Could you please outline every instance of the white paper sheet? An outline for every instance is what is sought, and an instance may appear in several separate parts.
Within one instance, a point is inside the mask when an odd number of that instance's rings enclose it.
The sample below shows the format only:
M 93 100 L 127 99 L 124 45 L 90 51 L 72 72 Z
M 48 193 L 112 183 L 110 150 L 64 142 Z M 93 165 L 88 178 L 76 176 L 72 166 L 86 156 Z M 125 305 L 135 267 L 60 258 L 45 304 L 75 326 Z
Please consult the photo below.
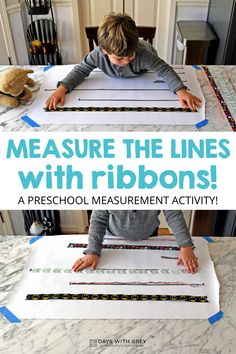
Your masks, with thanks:
M 52 94 L 56 87 L 57 82 L 61 80 L 72 70 L 73 65 L 56 66 L 46 71 L 38 97 L 28 111 L 28 116 L 40 125 L 45 124 L 150 124 L 193 125 L 197 124 L 205 119 L 205 100 L 196 76 L 195 70 L 190 66 L 176 66 L 175 70 L 192 93 L 201 98 L 202 102 L 202 108 L 197 112 L 91 112 L 44 112 L 43 108 L 48 97 Z M 171 92 L 168 87 L 155 73 L 149 72 L 139 77 L 129 78 L 111 78 L 107 76 L 100 70 L 94 70 L 79 86 L 70 93 L 66 95 L 65 107 L 170 107 L 181 108 L 177 95 Z
M 195 251 L 199 259 L 200 269 L 197 273 L 193 274 L 186 273 L 184 267 L 176 265 L 176 259 L 165 259 L 160 256 L 178 256 L 178 251 L 171 250 L 167 251 L 157 250 L 135 250 L 103 249 L 98 271 L 71 272 L 71 267 L 75 260 L 83 255 L 83 248 L 67 248 L 69 242 L 82 243 L 87 243 L 87 235 L 82 235 L 74 236 L 49 236 L 41 238 L 32 247 L 32 251 L 21 278 L 9 298 L 8 307 L 18 318 L 27 319 L 33 318 L 62 319 L 178 319 L 206 319 L 219 311 L 219 284 L 209 255 L 207 242 L 201 238 L 194 238 L 196 249 Z M 27 294 L 43 294 L 55 293 L 122 294 L 153 294 L 207 296 L 209 303 L 195 303 L 175 301 L 153 301 L 67 300 L 25 300 Z M 204 286 L 176 285 L 155 286 L 133 285 L 70 285 L 70 282 L 149 282 L 182 282 L 190 284 L 204 284 Z M 169 246 L 176 246 L 175 242 L 158 238 L 152 238 L 148 240 L 135 242 L 106 240 L 105 243 L 112 244 L 123 244 Z M 147 274 L 143 270 L 155 270 Z M 101 269 L 107 269 L 103 273 L 101 273 Z

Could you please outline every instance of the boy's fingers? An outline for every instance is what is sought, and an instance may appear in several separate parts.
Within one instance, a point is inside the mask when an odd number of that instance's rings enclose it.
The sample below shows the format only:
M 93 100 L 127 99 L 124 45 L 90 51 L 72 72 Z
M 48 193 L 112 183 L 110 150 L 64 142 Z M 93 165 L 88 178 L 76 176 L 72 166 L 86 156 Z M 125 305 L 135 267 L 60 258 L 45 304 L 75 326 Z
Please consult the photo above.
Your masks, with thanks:
M 197 103 L 199 107 L 201 106 L 202 102 L 202 100 L 198 98 L 197 99 Z
M 49 105 L 49 110 L 53 109 L 52 108 L 52 100 L 51 98 Z
M 74 267 L 73 270 L 76 271 L 82 270 L 88 267 L 89 265 L 87 263 L 81 262 L 78 264 L 76 264 L 78 265 Z
M 57 104 L 59 100 L 57 96 L 55 99 L 54 97 L 53 104 L 53 108 L 56 109 Z
M 72 269 L 76 271 L 76 270 L 80 269 L 80 268 L 84 263 L 82 259 L 79 259 L 73 264 Z
M 193 269 L 192 264 L 190 260 L 183 260 L 183 263 L 185 267 L 189 273 L 193 273 Z
M 195 272 L 195 268 L 193 263 L 190 261 L 189 266 L 191 273 L 194 273 Z
M 195 259 L 193 259 L 189 261 L 189 265 L 190 267 L 191 273 L 195 273 L 198 267 L 198 266 Z
M 190 100 L 189 103 L 189 107 L 192 111 L 196 110 L 195 102 L 192 100 Z
M 185 101 L 181 100 L 180 102 L 183 109 L 186 109 L 187 107 L 187 105 Z
M 194 106 L 194 110 L 198 110 L 196 109 L 201 107 L 201 105 L 202 101 L 197 97 L 194 97 L 193 106 Z
M 63 96 L 60 101 L 61 106 L 63 106 L 65 101 L 65 97 Z
M 181 264 L 182 263 L 183 263 L 181 258 L 178 258 L 177 265 Z
M 48 107 L 50 102 L 50 98 L 48 98 L 45 104 L 46 109 Z
M 56 99 L 52 98 L 51 101 L 50 106 L 50 110 L 55 109 L 54 106 L 54 100 Z
M 193 111 L 197 111 L 197 107 L 193 102 L 192 105 L 191 110 Z
M 91 267 L 94 271 L 97 267 L 98 261 L 94 261 Z
M 188 272 L 191 273 L 193 272 L 192 266 L 190 262 L 188 260 L 185 264 L 185 268 L 186 267 Z

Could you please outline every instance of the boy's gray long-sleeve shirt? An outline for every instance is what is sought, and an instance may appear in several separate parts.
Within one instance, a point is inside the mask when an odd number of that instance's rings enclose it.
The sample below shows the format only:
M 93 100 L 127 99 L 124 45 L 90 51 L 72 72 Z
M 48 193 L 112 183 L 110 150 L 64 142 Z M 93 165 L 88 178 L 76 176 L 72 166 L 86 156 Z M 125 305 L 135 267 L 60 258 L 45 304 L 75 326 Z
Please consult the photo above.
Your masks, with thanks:
M 102 247 L 103 240 L 106 233 L 109 234 L 122 237 L 128 240 L 136 241 L 145 239 L 152 235 L 156 228 L 160 226 L 159 215 L 161 211 L 155 210 L 154 211 L 150 210 L 145 211 L 141 210 L 96 210 L 92 212 L 90 223 L 88 247 L 84 252 L 86 254 L 96 254 L 100 255 Z M 170 210 L 163 211 L 163 213 L 169 226 L 172 230 L 179 247 L 189 246 L 193 246 L 193 243 L 185 222 L 182 211 Z
M 175 92 L 179 89 L 185 87 L 183 83 L 172 67 L 168 65 L 165 61 L 159 58 L 156 51 L 147 41 L 139 40 L 134 60 L 133 60 L 126 66 L 122 67 L 111 63 L 107 55 L 106 56 L 98 46 L 83 59 L 80 64 L 76 65 L 70 73 L 62 80 L 58 82 L 58 86 L 61 84 L 67 88 L 69 92 L 82 82 L 95 68 L 99 68 L 107 75 L 111 77 L 121 78 L 137 76 L 146 71 L 153 71 L 167 83 L 171 91 Z

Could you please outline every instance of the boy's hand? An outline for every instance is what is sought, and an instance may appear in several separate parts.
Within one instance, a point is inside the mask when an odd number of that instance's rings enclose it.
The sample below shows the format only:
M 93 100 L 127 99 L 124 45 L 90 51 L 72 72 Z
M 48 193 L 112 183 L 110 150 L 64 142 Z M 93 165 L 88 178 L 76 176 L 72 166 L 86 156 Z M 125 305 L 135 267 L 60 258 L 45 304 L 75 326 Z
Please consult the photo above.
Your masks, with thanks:
M 65 101 L 65 95 L 68 90 L 67 89 L 67 88 L 61 85 L 60 85 L 52 95 L 47 99 L 45 108 L 49 108 L 49 110 L 56 109 L 58 103 L 60 103 L 61 106 L 63 106 Z
M 197 258 L 194 253 L 192 249 L 192 246 L 189 246 L 185 247 L 181 247 L 180 252 L 180 254 L 177 263 L 179 266 L 182 262 L 189 273 L 195 273 L 199 267 Z
M 97 266 L 99 261 L 99 256 L 95 254 L 88 254 L 81 258 L 79 258 L 74 264 L 73 263 L 72 270 L 76 272 L 84 269 L 90 267 L 93 269 L 96 269 Z
M 183 89 L 179 89 L 176 93 L 178 97 L 182 107 L 184 109 L 188 107 L 193 111 L 197 111 L 197 109 L 201 107 L 201 100 L 197 97 L 191 94 L 190 92 L 186 91 L 186 89 L 182 88 Z

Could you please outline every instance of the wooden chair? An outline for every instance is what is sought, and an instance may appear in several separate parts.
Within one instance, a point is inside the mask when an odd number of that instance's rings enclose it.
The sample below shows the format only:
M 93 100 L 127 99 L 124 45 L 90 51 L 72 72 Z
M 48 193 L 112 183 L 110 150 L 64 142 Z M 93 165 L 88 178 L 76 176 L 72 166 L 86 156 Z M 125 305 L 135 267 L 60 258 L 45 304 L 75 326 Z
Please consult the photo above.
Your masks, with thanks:
M 156 29 L 156 27 L 142 26 L 137 26 L 138 31 L 139 35 L 139 38 L 141 38 L 146 41 L 147 41 L 151 44 L 153 43 L 153 39 L 155 35 Z M 97 36 L 98 26 L 94 26 L 92 27 L 85 27 L 85 30 L 86 34 L 89 44 L 89 49 L 91 52 L 94 48 L 94 42 L 97 47 L 98 45 L 98 40 Z

